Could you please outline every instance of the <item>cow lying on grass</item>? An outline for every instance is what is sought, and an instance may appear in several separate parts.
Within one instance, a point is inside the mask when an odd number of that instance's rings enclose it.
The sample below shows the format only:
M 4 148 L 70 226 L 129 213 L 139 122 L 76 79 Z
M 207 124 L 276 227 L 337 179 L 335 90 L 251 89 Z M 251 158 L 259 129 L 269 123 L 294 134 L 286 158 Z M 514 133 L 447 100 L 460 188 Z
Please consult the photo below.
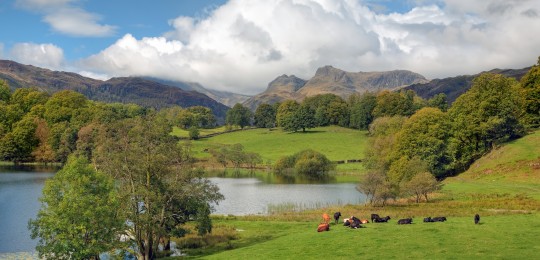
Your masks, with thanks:
M 350 218 L 344 219 L 344 226 L 349 226 L 351 228 L 362 228 L 361 224 L 364 223 L 361 220 L 356 217 L 352 216 Z
M 443 222 L 447 220 L 446 217 L 442 216 L 444 217 L 436 217 L 432 218 L 432 222 Z
M 385 216 L 387 217 L 379 218 L 375 218 L 373 222 L 376 223 L 384 223 L 389 222 L 387 221 L 391 219 L 390 216 Z
M 397 222 L 398 225 L 408 224 L 412 224 L 412 218 L 405 218 L 407 219 L 402 219 L 398 220 L 398 224 Z
M 317 231 L 319 232 L 328 231 L 330 230 L 329 226 L 331 226 L 327 223 L 320 223 L 318 226 Z

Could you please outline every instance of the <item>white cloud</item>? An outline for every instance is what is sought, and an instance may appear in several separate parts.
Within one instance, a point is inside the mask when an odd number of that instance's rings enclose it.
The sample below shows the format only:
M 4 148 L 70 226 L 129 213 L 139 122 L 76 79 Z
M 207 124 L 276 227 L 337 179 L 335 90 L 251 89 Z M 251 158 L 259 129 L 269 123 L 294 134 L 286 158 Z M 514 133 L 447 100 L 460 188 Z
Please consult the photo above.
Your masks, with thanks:
M 60 69 L 64 64 L 64 59 L 63 50 L 55 45 L 51 44 L 18 43 L 11 48 L 10 53 L 10 58 L 18 62 L 25 64 L 31 64 L 36 66 L 43 67 L 51 69 Z
M 78 8 L 62 8 L 48 14 L 44 17 L 44 21 L 50 24 L 54 30 L 65 34 L 74 36 L 97 37 L 108 36 L 114 34 L 116 27 L 108 25 L 101 25 L 97 23 L 100 19 L 99 15 L 92 14 Z
M 540 44 L 540 35 L 531 32 L 540 32 L 540 2 L 523 0 L 505 1 L 501 0 L 481 1 L 458 0 L 438 1 L 418 1 L 419 5 L 406 13 L 379 14 L 357 0 L 267 0 L 263 1 L 243 0 L 232 0 L 213 11 L 205 18 L 179 17 L 168 22 L 174 29 L 160 37 L 137 39 L 128 34 L 106 49 L 82 61 L 80 65 L 89 71 L 121 76 L 140 75 L 160 77 L 173 80 L 197 81 L 210 88 L 253 94 L 264 90 L 268 82 L 282 74 L 293 74 L 308 79 L 319 66 L 330 65 L 349 71 L 363 71 L 408 69 L 432 78 L 475 73 L 497 67 L 517 68 L 535 64 Z
M 101 37 L 114 35 L 116 27 L 111 25 L 100 24 L 101 16 L 89 12 L 79 7 L 73 6 L 80 0 L 17 0 L 15 5 L 21 8 L 39 13 L 44 15 L 43 21 L 49 24 L 54 31 L 71 36 L 84 37 Z

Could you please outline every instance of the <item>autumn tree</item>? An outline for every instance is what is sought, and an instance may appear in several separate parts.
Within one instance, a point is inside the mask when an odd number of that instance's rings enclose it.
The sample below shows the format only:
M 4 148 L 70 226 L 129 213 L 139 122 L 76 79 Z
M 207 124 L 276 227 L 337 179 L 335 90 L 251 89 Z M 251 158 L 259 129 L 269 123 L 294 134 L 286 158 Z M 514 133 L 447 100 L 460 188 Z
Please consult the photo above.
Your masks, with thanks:
M 415 195 L 416 203 L 419 203 L 422 196 L 424 197 L 426 202 L 428 202 L 428 195 L 442 188 L 442 184 L 436 180 L 432 173 L 426 172 L 421 172 L 412 177 L 409 181 L 405 183 L 403 189 L 405 194 Z

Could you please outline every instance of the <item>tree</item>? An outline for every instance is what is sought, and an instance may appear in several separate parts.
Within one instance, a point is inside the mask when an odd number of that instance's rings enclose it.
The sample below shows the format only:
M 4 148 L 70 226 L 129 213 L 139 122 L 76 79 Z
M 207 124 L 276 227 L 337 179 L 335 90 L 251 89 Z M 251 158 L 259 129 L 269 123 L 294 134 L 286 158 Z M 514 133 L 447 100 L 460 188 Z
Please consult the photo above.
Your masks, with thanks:
M 540 127 L 540 56 L 538 62 L 538 63 L 529 70 L 525 76 L 521 80 L 521 82 L 523 105 L 524 114 L 522 120 L 525 125 L 531 127 Z
M 398 158 L 398 152 L 396 148 L 397 134 L 400 130 L 406 119 L 406 118 L 399 116 L 394 117 L 383 117 L 375 119 L 371 125 L 369 130 L 370 136 L 365 154 L 365 166 L 369 169 L 379 171 L 384 173 L 388 171 L 391 163 Z
M 416 108 L 415 103 L 415 95 L 413 91 L 409 90 L 408 91 L 392 92 L 386 90 L 381 92 L 377 96 L 377 104 L 373 111 L 373 115 L 376 117 L 389 116 L 409 116 L 414 114 Z
M 226 116 L 226 123 L 232 125 L 238 125 L 242 129 L 246 126 L 247 126 L 251 125 L 252 113 L 248 108 L 238 103 L 237 104 L 233 106 L 234 107 L 227 111 Z
M 120 205 L 114 185 L 113 179 L 102 173 L 95 171 L 84 158 L 71 157 L 65 166 L 51 179 L 46 182 L 41 199 L 41 206 L 36 219 L 29 221 L 29 227 L 33 239 L 40 238 L 36 248 L 41 258 L 50 259 L 99 259 L 99 254 L 119 247 L 118 236 L 124 229 L 124 221 L 117 212 Z
M 34 118 L 26 117 L 14 124 L 12 131 L 8 133 L 0 139 L 0 160 L 12 161 L 16 163 L 30 161 L 32 160 L 32 151 L 38 146 L 39 142 L 35 135 L 37 125 L 34 121 Z
M 474 79 L 472 87 L 455 101 L 452 106 L 448 111 L 449 118 L 452 120 L 452 133 L 453 139 L 450 147 L 453 163 L 453 168 L 458 171 L 464 170 L 475 160 L 491 149 L 496 145 L 516 138 L 523 135 L 524 128 L 519 121 L 519 116 L 521 112 L 519 92 L 516 81 L 498 74 L 484 73 Z
M 1 103 L 1 102 L 8 103 L 10 100 L 11 95 L 11 91 L 8 83 L 4 80 L 0 80 L 0 105 Z
M 276 121 L 276 111 L 273 106 L 265 103 L 260 105 L 259 105 L 256 110 L 254 116 L 254 120 L 255 126 L 262 128 L 270 128 L 275 127 Z
M 292 131 L 292 129 L 296 129 L 295 127 L 296 123 L 295 120 L 296 120 L 295 116 L 300 106 L 296 101 L 292 100 L 286 100 L 279 105 L 276 115 L 276 118 L 278 126 L 281 127 L 287 131 Z
M 57 92 L 51 96 L 45 104 L 45 108 L 44 119 L 46 119 L 48 123 L 52 124 L 64 121 L 71 121 L 72 118 L 79 109 L 86 108 L 88 103 L 87 99 L 81 94 L 73 91 L 67 90 Z
M 418 111 L 405 121 L 398 135 L 396 152 L 401 155 L 409 159 L 416 157 L 427 163 L 429 171 L 433 173 L 437 176 L 443 176 L 448 169 L 450 162 L 450 157 L 448 145 L 451 134 L 451 124 L 446 114 L 436 108 L 427 107 Z
M 287 175 L 292 173 L 300 175 L 305 177 L 317 179 L 323 178 L 327 176 L 329 171 L 335 168 L 331 161 L 327 159 L 325 155 L 311 149 L 307 149 L 299 152 L 293 155 L 289 156 L 285 156 L 281 158 L 276 162 L 274 166 L 274 170 L 279 174 L 283 175 Z
M 293 124 L 292 123 L 291 128 L 287 128 L 290 130 L 295 131 L 302 129 L 302 133 L 306 131 L 306 129 L 312 128 L 316 126 L 316 121 L 314 116 L 314 112 L 309 106 L 301 105 L 294 115 L 294 120 L 292 120 Z
M 98 144 L 94 156 L 96 168 L 112 176 L 117 180 L 119 187 L 119 194 L 123 202 L 120 209 L 125 213 L 126 221 L 130 223 L 127 232 L 138 259 L 155 259 L 159 246 L 161 240 L 169 241 L 170 236 L 183 234 L 182 225 L 200 213 L 204 204 L 215 203 L 223 199 L 216 186 L 203 177 L 203 172 L 195 170 L 192 166 L 189 150 L 179 144 L 170 133 L 172 129 L 169 123 L 164 119 L 153 114 L 142 117 L 122 120 L 110 125 L 100 133 Z M 164 244 L 165 249 L 168 243 Z
M 448 108 L 447 96 L 443 93 L 439 93 L 427 101 L 427 106 L 437 108 L 444 112 L 446 112 Z
M 441 189 L 443 184 L 440 184 L 432 174 L 428 172 L 422 172 L 417 174 L 409 181 L 405 183 L 404 187 L 404 191 L 409 194 L 415 195 L 416 199 L 416 203 L 419 203 L 422 195 L 428 203 L 428 194 Z
M 367 92 L 359 96 L 355 95 L 351 95 L 349 99 L 350 119 L 349 125 L 351 128 L 362 129 L 368 130 L 367 129 L 374 119 L 373 115 L 373 111 L 377 104 L 377 100 L 376 95 L 372 93 Z
M 206 107 L 200 106 L 194 106 L 186 109 L 188 112 L 192 113 L 193 117 L 193 126 L 204 128 L 209 128 L 214 127 L 216 123 L 216 119 L 211 109 Z
M 40 118 L 35 118 L 34 121 L 36 125 L 35 136 L 39 141 L 38 147 L 34 149 L 31 154 L 34 158 L 36 162 L 47 163 L 54 162 L 55 158 L 55 154 L 51 146 L 48 142 L 50 133 L 50 131 L 45 120 Z
M 189 128 L 189 138 L 193 140 L 195 140 L 199 139 L 200 135 L 200 132 L 198 128 L 194 126 L 193 126 Z
M 365 194 L 367 199 L 369 200 L 369 204 L 374 205 L 380 202 L 383 207 L 385 205 L 387 200 L 396 197 L 396 193 L 393 187 L 390 182 L 386 180 L 384 173 L 380 172 L 373 171 L 363 176 L 357 186 L 357 190 Z

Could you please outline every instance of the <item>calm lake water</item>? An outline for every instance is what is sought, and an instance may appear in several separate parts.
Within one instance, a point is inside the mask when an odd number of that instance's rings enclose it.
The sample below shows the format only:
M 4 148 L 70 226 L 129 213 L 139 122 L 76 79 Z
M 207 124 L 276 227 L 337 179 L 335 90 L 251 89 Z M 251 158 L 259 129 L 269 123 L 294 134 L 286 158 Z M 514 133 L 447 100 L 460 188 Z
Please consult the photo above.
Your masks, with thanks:
M 323 183 L 313 183 L 309 181 L 289 179 L 280 179 L 270 174 L 258 174 L 245 176 L 234 175 L 230 176 L 210 177 L 209 179 L 218 185 L 221 193 L 225 196 L 225 200 L 215 207 L 216 211 L 212 214 L 238 215 L 255 214 L 267 214 L 269 208 L 273 205 L 292 205 L 298 208 L 311 208 L 337 204 L 343 205 L 348 204 L 364 203 L 365 196 L 357 191 L 354 183 L 335 183 L 335 180 L 328 180 Z M 29 219 L 35 218 L 40 206 L 39 199 L 46 179 L 51 178 L 54 174 L 54 169 L 48 168 L 12 168 L 0 167 L 0 259 L 15 259 L 21 257 L 20 253 L 14 257 L 8 253 L 19 252 L 34 252 L 37 241 L 31 240 L 27 225 Z

